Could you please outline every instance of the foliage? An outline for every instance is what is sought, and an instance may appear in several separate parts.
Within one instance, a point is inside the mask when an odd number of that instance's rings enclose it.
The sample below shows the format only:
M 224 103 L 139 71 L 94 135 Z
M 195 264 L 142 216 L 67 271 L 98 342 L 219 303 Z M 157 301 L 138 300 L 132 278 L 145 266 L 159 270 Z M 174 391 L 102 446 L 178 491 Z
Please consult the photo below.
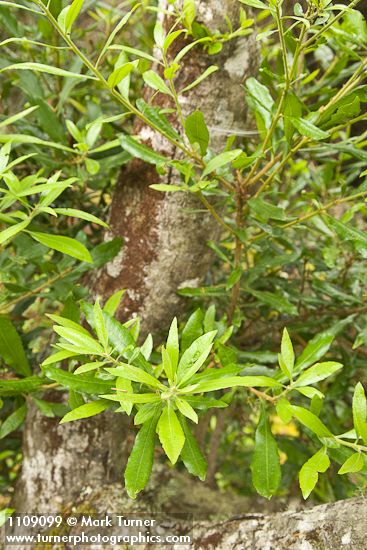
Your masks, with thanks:
M 208 438 L 220 437 L 218 485 L 249 494 L 249 471 L 256 491 L 265 497 L 293 492 L 292 482 L 297 472 L 304 498 L 316 487 L 316 496 L 322 500 L 346 497 L 366 484 L 367 408 L 364 389 L 366 344 L 365 265 L 367 239 L 365 231 L 366 162 L 364 120 L 367 25 L 355 2 L 345 6 L 326 0 L 293 5 L 289 14 L 281 1 L 241 0 L 238 21 L 227 21 L 228 32 L 212 32 L 199 22 L 194 2 L 170 3 L 171 25 L 167 29 L 155 21 L 158 7 L 145 3 L 119 6 L 90 2 L 37 1 L 0 4 L 0 20 L 8 36 L 1 44 L 0 65 L 4 114 L 0 121 L 1 218 L 1 258 L 0 347 L 4 376 L 0 389 L 4 402 L 0 435 L 7 442 L 0 452 L 17 452 L 11 435 L 18 432 L 30 399 L 46 416 L 60 416 L 65 423 L 111 410 L 132 415 L 140 428 L 125 472 L 126 488 L 133 498 L 149 481 L 157 437 L 172 464 L 180 459 L 189 472 L 204 480 L 207 465 L 191 427 L 203 414 L 210 417 Z M 88 303 L 83 274 L 115 257 L 122 243 L 118 240 L 102 243 L 102 227 L 119 167 L 134 157 L 156 166 L 158 183 L 151 186 L 158 192 L 193 194 L 222 227 L 220 242 L 208 242 L 217 259 L 205 287 L 180 289 L 194 312 L 180 328 L 174 320 L 165 345 L 154 347 L 151 335 L 139 346 L 139 321 L 119 322 L 113 317 L 123 293 L 116 294 L 104 305 Z M 256 32 L 261 61 L 259 73 L 246 79 L 242 93 L 251 113 L 250 129 L 213 128 L 197 108 L 184 119 L 181 106 L 186 93 L 210 78 L 220 78 L 219 54 L 226 44 Z M 139 119 L 180 151 L 180 160 L 169 160 L 133 135 L 131 116 Z M 212 56 L 213 61 L 199 78 L 176 90 L 176 79 L 192 49 Z M 46 388 L 50 382 L 71 394 L 68 405 L 50 402 Z M 56 353 L 47 359 L 44 349 L 52 334 L 49 319 L 55 322 Z M 222 434 L 216 433 L 217 416 L 228 406 L 230 421 Z M 229 136 L 224 150 L 218 151 L 211 146 L 218 131 Z M 164 176 L 171 169 L 180 175 L 179 183 L 167 184 Z M 156 98 L 163 98 L 171 107 L 163 110 Z M 152 91 L 149 99 L 141 92 L 144 85 Z M 79 305 L 90 328 L 83 325 Z M 42 362 L 41 371 L 30 367 Z

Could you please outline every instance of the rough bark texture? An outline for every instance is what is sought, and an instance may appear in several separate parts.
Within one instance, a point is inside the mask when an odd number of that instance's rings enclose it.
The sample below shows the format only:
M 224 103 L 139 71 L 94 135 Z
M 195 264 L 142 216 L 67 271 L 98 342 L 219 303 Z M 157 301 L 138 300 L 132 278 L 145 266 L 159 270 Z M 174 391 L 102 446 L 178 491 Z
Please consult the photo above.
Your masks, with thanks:
M 122 173 L 120 182 L 113 198 L 110 221 L 113 235 L 123 236 L 125 244 L 121 252 L 107 267 L 100 276 L 95 288 L 98 293 L 106 296 L 123 287 L 127 289 L 119 314 L 122 319 L 137 314 L 142 320 L 144 332 L 160 332 L 179 311 L 179 307 L 182 302 L 177 294 L 177 288 L 200 285 L 208 270 L 212 257 L 206 243 L 210 239 L 215 240 L 218 233 L 217 223 L 201 206 L 200 200 L 186 194 L 163 194 L 148 188 L 151 183 L 175 183 L 178 176 L 170 170 L 160 181 L 155 168 L 135 158 Z M 220 131 L 233 128 L 243 129 L 246 119 L 246 109 L 242 87 L 243 80 L 257 69 L 257 49 L 253 36 L 236 39 L 226 44 L 219 56 L 206 56 L 201 47 L 194 48 L 184 59 L 175 85 L 178 91 L 194 80 L 211 64 L 217 64 L 221 69 L 212 75 L 199 86 L 181 97 L 184 117 L 196 109 L 202 110 L 207 123 L 213 130 L 211 147 L 218 150 L 224 145 L 226 137 Z M 238 21 L 239 4 L 232 0 L 216 1 L 199 1 L 197 20 L 213 30 L 226 30 L 225 14 L 229 15 L 235 26 Z M 143 142 L 169 158 L 179 158 L 179 152 L 166 140 L 147 127 L 137 123 L 135 132 Z M 172 107 L 167 96 L 160 95 L 157 99 L 162 106 Z M 178 39 L 176 49 L 185 45 Z M 171 8 L 163 2 L 163 7 Z
M 206 212 L 196 212 L 201 203 L 184 195 L 165 195 L 149 189 L 149 184 L 157 183 L 158 177 L 154 167 L 135 159 L 123 170 L 120 183 L 112 200 L 111 224 L 113 234 L 124 237 L 125 245 L 121 253 L 107 268 L 95 286 L 96 291 L 105 299 L 117 289 L 129 288 L 120 316 L 124 318 L 137 314 L 142 318 L 143 332 L 158 332 L 169 323 L 178 309 L 179 301 L 176 291 L 179 286 L 196 286 L 205 277 L 211 258 L 206 242 L 217 234 L 216 224 Z M 100 415 L 92 420 L 59 426 L 57 419 L 43 419 L 32 410 L 28 417 L 24 438 L 24 464 L 16 491 L 15 502 L 18 509 L 31 512 L 61 509 L 86 487 L 103 486 L 116 468 L 121 475 L 122 469 L 120 457 L 128 431 L 126 418 L 119 415 L 112 421 L 109 415 Z M 185 57 L 177 86 L 182 88 L 202 73 L 209 64 L 216 63 L 221 69 L 192 92 L 186 95 L 184 115 L 198 108 L 204 111 L 208 126 L 223 128 L 244 127 L 246 112 L 241 85 L 244 78 L 253 72 L 257 59 L 255 41 L 253 37 L 234 40 L 225 46 L 219 56 L 209 58 L 198 47 Z M 227 13 L 235 25 L 239 5 L 237 0 L 207 0 L 198 2 L 198 20 L 211 29 L 226 29 L 225 17 Z M 178 157 L 177 152 L 163 139 L 148 128 L 137 122 L 136 131 L 153 149 L 170 157 Z M 212 143 L 213 148 L 219 148 L 224 142 L 223 135 L 217 134 Z M 176 175 L 170 174 L 165 181 L 174 182 Z M 166 98 L 160 97 L 161 104 L 165 105 Z
M 35 407 L 30 406 L 24 430 L 22 472 L 18 482 L 14 500 L 14 506 L 18 512 L 30 513 L 57 512 L 77 498 L 82 490 L 87 493 L 104 483 L 112 482 L 121 478 L 122 465 L 124 461 L 124 446 L 121 441 L 121 434 L 126 433 L 127 427 L 126 417 L 111 413 L 60 426 L 58 418 L 46 418 Z

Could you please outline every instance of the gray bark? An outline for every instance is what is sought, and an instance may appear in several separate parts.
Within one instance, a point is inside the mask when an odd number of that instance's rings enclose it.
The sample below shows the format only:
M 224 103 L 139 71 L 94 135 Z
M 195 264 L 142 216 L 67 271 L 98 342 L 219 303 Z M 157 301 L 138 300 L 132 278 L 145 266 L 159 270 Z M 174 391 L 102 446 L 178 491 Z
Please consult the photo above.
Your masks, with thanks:
M 151 183 L 176 183 L 178 175 L 171 171 L 159 179 L 154 167 L 136 159 L 122 172 L 121 180 L 113 197 L 110 223 L 113 235 L 123 236 L 125 244 L 121 252 L 107 267 L 101 275 L 95 287 L 97 293 L 107 296 L 121 288 L 127 288 L 119 314 L 124 319 L 136 314 L 141 318 L 144 332 L 160 332 L 180 310 L 183 302 L 177 294 L 177 289 L 186 286 L 200 286 L 206 275 L 212 260 L 212 254 L 206 245 L 207 239 L 216 240 L 218 233 L 218 224 L 202 207 L 198 198 L 184 194 L 165 194 L 149 189 Z M 184 117 L 196 109 L 202 110 L 208 126 L 213 128 L 212 148 L 219 151 L 225 144 L 226 136 L 222 131 L 235 128 L 244 129 L 246 121 L 246 109 L 242 87 L 243 80 L 257 69 L 257 49 L 254 36 L 236 39 L 226 44 L 218 56 L 207 56 L 199 45 L 183 59 L 181 70 L 175 82 L 178 91 L 194 80 L 212 63 L 221 68 L 200 85 L 182 97 L 182 108 Z M 217 1 L 209 0 L 198 3 L 198 20 L 212 30 L 226 30 L 225 14 L 229 16 L 235 27 L 238 22 L 239 3 L 232 0 Z M 172 145 L 149 128 L 138 123 L 135 131 L 145 143 L 168 158 L 177 158 L 181 155 Z M 163 107 L 173 107 L 167 96 L 159 95 L 158 100 Z M 178 39 L 174 44 L 176 49 L 184 47 L 184 42 Z M 170 5 L 162 1 L 162 6 L 170 10 Z
M 160 332 L 178 312 L 180 303 L 176 293 L 178 286 L 199 284 L 206 274 L 212 259 L 205 242 L 217 234 L 216 224 L 206 212 L 192 212 L 200 206 L 194 198 L 181 195 L 165 195 L 149 189 L 149 184 L 158 182 L 158 177 L 153 167 L 135 158 L 122 173 L 120 182 L 112 200 L 111 223 L 113 235 L 123 236 L 125 243 L 122 252 L 107 268 L 93 285 L 95 291 L 105 299 L 117 289 L 129 288 L 119 317 L 124 318 L 137 314 L 141 317 L 144 331 Z M 128 437 L 128 419 L 122 415 L 110 422 L 110 416 L 100 415 L 91 420 L 58 426 L 58 419 L 41 419 L 40 415 L 32 409 L 28 416 L 24 436 L 24 461 L 14 500 L 18 509 L 30 512 L 60 510 L 88 487 L 103 486 L 111 475 L 122 475 L 121 457 Z M 198 108 L 204 111 L 208 125 L 221 128 L 244 127 L 246 110 L 241 89 L 242 80 L 253 71 L 257 59 L 255 41 L 252 37 L 234 40 L 225 46 L 219 56 L 211 57 L 204 55 L 201 49 L 195 48 L 185 57 L 178 83 L 179 89 L 194 80 L 210 64 L 216 63 L 221 68 L 202 85 L 186 96 L 184 115 Z M 213 30 L 227 27 L 223 16 L 227 13 L 235 24 L 239 4 L 237 0 L 207 1 L 198 2 L 200 21 Z M 171 157 L 177 157 L 177 153 L 164 139 L 137 122 L 136 132 L 155 150 Z M 224 143 L 225 138 L 218 134 L 212 145 L 217 148 Z M 175 174 L 164 180 L 174 182 Z

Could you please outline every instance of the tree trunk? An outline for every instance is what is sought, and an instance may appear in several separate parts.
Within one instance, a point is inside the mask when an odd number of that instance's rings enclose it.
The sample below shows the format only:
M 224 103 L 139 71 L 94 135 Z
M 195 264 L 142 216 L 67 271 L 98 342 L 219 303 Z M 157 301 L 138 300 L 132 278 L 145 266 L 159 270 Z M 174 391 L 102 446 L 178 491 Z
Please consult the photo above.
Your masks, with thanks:
M 203 280 L 211 263 L 211 255 L 206 245 L 206 240 L 215 238 L 217 234 L 216 222 L 205 212 L 197 210 L 200 205 L 193 196 L 164 194 L 149 189 L 149 185 L 158 182 L 158 177 L 153 167 L 135 158 L 122 173 L 120 182 L 112 199 L 111 218 L 112 234 L 124 238 L 124 249 L 91 286 L 104 300 L 117 289 L 128 288 L 120 316 L 124 319 L 136 314 L 141 318 L 144 333 L 161 331 L 179 311 L 180 304 L 176 291 L 179 286 L 195 286 Z M 96 487 L 103 487 L 111 476 L 122 475 L 121 459 L 128 434 L 128 418 L 119 415 L 112 421 L 110 415 L 103 414 L 89 420 L 59 426 L 57 419 L 42 419 L 39 413 L 30 410 L 25 428 L 23 469 L 16 489 L 15 502 L 17 510 L 31 512 L 57 511 L 74 500 L 76 495 Z M 206 56 L 199 45 L 186 56 L 177 83 L 179 88 L 194 80 L 210 64 L 216 63 L 221 69 L 187 95 L 183 110 L 184 116 L 197 108 L 203 111 L 208 125 L 214 128 L 213 147 L 217 149 L 225 143 L 225 135 L 216 132 L 216 127 L 227 129 L 245 127 L 246 111 L 241 85 L 244 78 L 255 70 L 257 57 L 254 37 L 235 39 L 225 45 L 220 55 L 213 57 Z M 224 17 L 227 13 L 235 24 L 239 7 L 237 0 L 200 1 L 198 20 L 213 30 L 227 28 Z M 179 154 L 164 140 L 148 128 L 137 122 L 136 133 L 155 150 L 172 158 Z M 170 173 L 160 181 L 174 183 L 176 175 Z M 170 5 L 163 1 L 164 7 L 170 10 Z M 162 105 L 166 99 L 161 97 Z

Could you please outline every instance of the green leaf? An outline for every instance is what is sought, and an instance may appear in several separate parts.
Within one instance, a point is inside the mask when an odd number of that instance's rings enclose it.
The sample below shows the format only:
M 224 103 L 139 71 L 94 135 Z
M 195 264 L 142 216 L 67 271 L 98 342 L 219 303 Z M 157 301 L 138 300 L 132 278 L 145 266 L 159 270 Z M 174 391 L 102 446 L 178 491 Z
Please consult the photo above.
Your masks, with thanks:
M 179 418 L 185 437 L 185 442 L 181 452 L 181 457 L 184 464 L 188 471 L 193 475 L 198 477 L 203 481 L 205 480 L 207 469 L 207 463 L 199 448 L 198 444 L 190 429 L 184 416 L 183 417 L 180 413 Z
M 89 263 L 93 263 L 93 259 L 88 250 L 83 244 L 76 240 L 72 238 L 64 236 L 46 234 L 46 233 L 35 232 L 31 231 L 33 232 L 29 232 L 33 239 L 48 247 L 52 249 L 68 255 L 82 261 Z
M 276 403 L 276 409 L 277 413 L 281 420 L 285 423 L 289 423 L 293 416 L 292 407 L 288 400 L 284 398 L 280 398 Z
M 83 375 L 78 375 L 53 367 L 49 366 L 43 369 L 46 376 L 52 380 L 57 382 L 62 386 L 74 390 L 89 394 L 98 395 L 103 393 L 111 389 L 112 383 L 111 381 L 107 381 L 95 378 L 87 378 Z
M 275 439 L 272 434 L 266 411 L 263 407 L 256 431 L 255 438 L 255 448 L 251 464 L 252 478 L 253 483 L 256 490 L 260 495 L 269 499 L 276 493 L 281 479 L 281 473 L 278 449 Z
M 319 477 L 319 473 L 324 473 L 328 469 L 330 465 L 330 461 L 327 455 L 327 450 L 324 446 L 304 464 L 301 469 L 299 475 L 299 480 L 304 500 L 305 498 L 306 500 L 316 485 Z
M 172 406 L 169 402 L 162 413 L 158 422 L 157 429 L 158 435 L 163 448 L 170 461 L 174 464 L 176 463 L 185 442 L 185 436 L 180 423 Z
M 261 291 L 250 289 L 248 287 L 247 291 L 254 296 L 261 302 L 282 313 L 287 313 L 291 315 L 297 315 L 298 313 L 297 307 L 294 305 L 283 295 L 278 294 L 266 291 Z
M 154 393 L 143 393 L 139 394 L 127 393 L 120 392 L 117 394 L 106 394 L 100 395 L 101 398 L 110 400 L 114 401 L 118 401 L 121 403 L 155 403 L 160 401 L 160 396 Z
M 215 72 L 219 70 L 219 67 L 213 65 L 213 66 L 208 67 L 197 79 L 180 91 L 179 93 L 182 94 L 197 86 L 198 85 L 205 79 Z
M 133 387 L 131 381 L 121 377 L 118 377 L 115 384 L 118 396 L 122 396 L 125 394 L 133 394 Z M 133 407 L 133 403 L 125 401 L 124 402 L 123 397 L 120 401 L 120 407 L 126 414 L 130 415 Z M 125 393 L 121 393 L 121 391 L 124 392 Z
M 184 399 L 182 399 L 178 397 L 175 398 L 175 403 L 178 409 L 181 413 L 182 414 L 197 424 L 198 422 L 198 418 L 197 414 L 190 404 Z
M 0 439 L 5 438 L 9 434 L 19 428 L 23 422 L 26 416 L 27 408 L 26 404 L 24 404 L 17 409 L 9 416 L 4 420 L 0 427 Z
M 97 299 L 94 305 L 93 311 L 95 327 L 95 330 L 99 341 L 102 345 L 105 351 L 108 347 L 108 335 L 106 325 L 105 325 L 103 313 L 99 303 L 99 300 Z
M 174 374 L 177 368 L 179 355 L 179 342 L 178 333 L 177 318 L 175 317 L 172 322 L 170 328 L 167 340 L 166 347 L 167 354 L 169 355 L 170 360 L 173 372 Z
M 293 117 L 289 117 L 291 122 L 301 135 L 308 137 L 316 141 L 325 139 L 330 137 L 329 133 L 322 130 L 313 124 L 308 120 L 303 118 Z
M 292 406 L 292 412 L 296 419 L 318 436 L 321 437 L 330 437 L 333 435 L 330 431 L 315 414 L 302 407 L 296 406 Z
M 225 408 L 229 405 L 226 402 L 212 398 L 196 396 L 191 396 L 193 395 L 187 396 L 185 394 L 185 400 L 193 407 L 200 410 L 207 410 L 210 408 Z
M 155 403 L 150 403 L 142 404 L 139 409 L 134 419 L 134 424 L 137 425 L 142 424 L 149 420 L 153 415 L 157 414 L 160 409 L 161 405 L 162 404 L 157 402 Z
M 357 452 L 353 454 L 343 463 L 343 464 L 337 473 L 341 475 L 348 473 L 354 473 L 358 472 L 363 469 L 364 465 L 363 455 L 361 453 Z
M 174 375 L 173 368 L 171 363 L 171 359 L 163 345 L 161 351 L 162 357 L 163 369 L 170 383 L 172 384 L 174 379 Z
M 176 140 L 181 140 L 180 136 L 173 127 L 165 115 L 162 113 L 160 108 L 151 106 L 142 99 L 140 97 L 136 102 L 137 107 L 145 116 L 167 135 Z
M 367 417 L 367 403 L 364 389 L 361 383 L 359 381 L 355 388 L 352 405 L 353 415 L 353 421 L 357 436 L 361 437 L 366 445 L 367 443 L 367 425 L 366 421 Z
M 309 368 L 302 373 L 295 383 L 295 387 L 306 386 L 313 384 L 326 378 L 330 376 L 343 367 L 342 363 L 334 362 L 324 362 L 322 363 L 318 363 Z
M 158 413 L 144 423 L 135 439 L 134 446 L 128 460 L 125 472 L 125 487 L 130 498 L 136 498 L 137 494 L 144 489 L 150 477 L 152 469 L 154 456 L 155 435 L 158 418 Z
M 85 0 L 73 0 L 73 1 L 68 10 L 66 14 L 65 23 L 65 30 L 69 33 L 70 33 L 72 26 L 79 14 L 83 5 L 84 1 Z
M 211 331 L 195 340 L 187 350 L 185 351 L 180 360 L 177 371 L 177 379 L 180 385 L 181 385 L 188 381 L 200 368 L 206 360 L 212 348 L 212 344 L 217 331 Z
M 145 83 L 149 86 L 155 90 L 172 97 L 172 94 L 170 90 L 161 77 L 156 73 L 152 70 L 148 70 L 143 73 L 143 78 Z
M 118 367 L 114 368 L 106 368 L 105 370 L 111 374 L 116 376 L 125 378 L 132 381 L 142 383 L 147 385 L 158 389 L 165 388 L 159 381 L 159 380 L 142 369 L 133 366 L 128 364 L 122 363 Z
M 326 354 L 329 349 L 331 344 L 336 336 L 326 330 L 325 332 L 318 334 L 308 343 L 306 347 L 298 358 L 296 362 L 296 370 L 302 370 L 318 360 Z
M 203 333 L 203 324 L 204 316 L 202 310 L 199 308 L 192 313 L 187 322 L 182 332 L 181 341 L 181 350 L 184 351 L 192 344 L 194 340 L 200 337 Z
M 54 331 L 58 334 L 63 338 L 72 344 L 75 351 L 81 354 L 90 354 L 103 355 L 103 349 L 101 345 L 95 340 L 90 336 L 88 336 L 82 332 L 74 329 L 74 328 L 54 326 Z M 61 347 L 65 347 L 65 349 L 69 349 L 69 346 L 65 346 L 65 345 L 62 341 L 57 344 Z M 69 350 L 73 352 L 73 349 Z
M 71 411 L 64 416 L 60 422 L 61 424 L 77 420 L 94 416 L 102 412 L 108 408 L 109 404 L 104 401 L 92 401 L 94 402 L 87 403 L 76 408 Z
M 248 6 L 259 9 L 270 10 L 270 12 L 272 8 L 259 0 L 240 0 L 241 3 Z
M 281 344 L 281 361 L 279 361 L 279 365 L 286 376 L 290 379 L 292 379 L 292 375 L 294 364 L 295 357 L 292 343 L 286 328 L 284 328 L 283 333 Z
M 349 226 L 335 219 L 330 216 L 327 216 L 328 225 L 332 227 L 336 232 L 340 238 L 344 240 L 348 240 L 363 244 L 363 245 L 367 246 L 367 237 L 366 233 L 355 228 Z
M 0 396 L 9 396 L 18 395 L 24 393 L 30 393 L 39 389 L 39 387 L 45 384 L 46 380 L 35 376 L 31 376 L 23 379 L 17 380 L 0 380 Z
M 268 129 L 271 125 L 273 120 L 272 113 L 274 105 L 274 101 L 267 87 L 259 82 L 255 77 L 251 77 L 246 80 L 246 87 L 248 92 L 247 96 L 247 100 L 250 107 L 255 113 L 258 126 L 261 132 L 264 127 Z
M 0 244 L 4 243 L 4 242 L 18 234 L 20 232 L 28 226 L 30 222 L 28 219 L 23 221 L 16 224 L 12 225 L 6 229 L 0 232 Z
M 218 155 L 209 161 L 206 166 L 202 174 L 203 178 L 210 173 L 217 170 L 223 166 L 231 162 L 237 158 L 242 152 L 240 149 L 234 149 L 236 150 L 226 151 Z
M 197 393 L 213 391 L 233 387 L 282 387 L 281 383 L 274 379 L 266 376 L 234 376 L 232 377 L 224 377 L 218 380 L 207 381 L 183 388 L 180 393 Z
M 165 157 L 155 152 L 151 149 L 145 145 L 140 143 L 136 140 L 129 136 L 125 135 L 121 135 L 119 138 L 122 147 L 135 158 L 138 158 L 148 163 L 156 165 L 166 161 Z
M 112 72 L 108 78 L 107 82 L 110 87 L 112 88 L 116 87 L 119 83 L 131 73 L 134 68 L 134 64 L 130 62 L 129 62 L 117 68 Z
M 74 374 L 80 374 L 93 371 L 105 365 L 105 362 L 101 361 L 102 362 L 94 362 L 86 363 L 78 367 L 74 372 Z M 45 363 L 43 363 L 43 366 L 45 366 Z
M 54 208 L 54 211 L 58 214 L 59 214 L 85 220 L 102 226 L 108 228 L 108 224 L 101 220 L 97 217 L 93 215 L 83 211 L 77 209 L 71 208 Z
M 96 77 L 68 71 L 60 68 L 39 63 L 31 62 L 21 62 L 23 63 L 18 63 L 5 67 L 0 70 L 0 73 L 4 71 L 11 70 L 27 70 L 46 73 L 58 76 L 79 79 L 83 80 L 88 79 L 97 80 Z
M 109 314 L 112 318 L 114 316 L 121 301 L 122 295 L 126 292 L 126 288 L 121 290 L 117 291 L 110 296 L 106 302 L 103 309 L 104 312 Z
M 25 354 L 22 342 L 16 330 L 10 320 L 4 317 L 0 317 L 0 355 L 7 364 L 13 368 L 15 372 L 23 376 L 27 376 L 31 375 L 31 369 L 29 365 L 28 360 Z
M 199 144 L 201 155 L 205 156 L 209 142 L 210 138 L 209 132 L 205 122 L 204 117 L 201 111 L 195 111 L 188 116 L 185 121 L 185 132 L 189 140 L 192 145 L 196 143 Z

